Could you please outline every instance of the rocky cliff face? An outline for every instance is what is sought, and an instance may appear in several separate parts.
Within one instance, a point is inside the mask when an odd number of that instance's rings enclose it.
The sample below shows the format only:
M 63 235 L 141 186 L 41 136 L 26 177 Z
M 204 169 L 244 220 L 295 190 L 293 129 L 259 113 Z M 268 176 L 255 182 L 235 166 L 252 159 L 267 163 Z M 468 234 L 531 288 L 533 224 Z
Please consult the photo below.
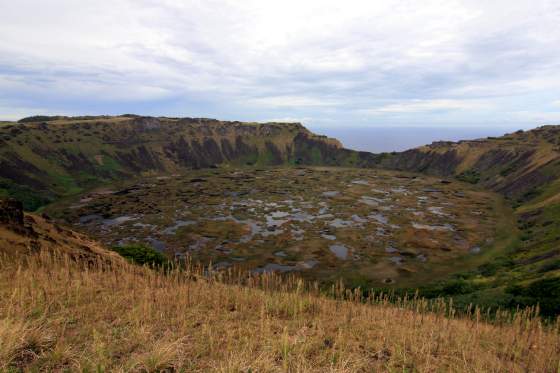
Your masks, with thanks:
M 142 117 L 129 115 L 118 117 L 33 117 L 12 125 L 0 127 L 0 193 L 11 195 L 24 202 L 26 209 L 33 209 L 61 196 L 108 181 L 125 178 L 146 173 L 172 173 L 187 169 L 214 167 L 221 165 L 254 165 L 259 166 L 304 163 L 325 164 L 325 158 L 332 157 L 332 153 L 342 149 L 341 144 L 336 140 L 312 134 L 299 123 L 255 123 L 229 122 L 200 118 L 164 118 Z M 344 163 L 347 157 L 336 158 L 333 162 Z
M 391 155 L 384 158 L 380 164 L 388 168 L 434 174 L 442 176 L 453 176 L 498 192 L 509 198 L 524 201 L 539 189 L 560 177 L 560 126 L 546 126 L 525 132 L 521 131 L 501 137 L 478 140 L 454 142 L 437 142 L 430 145 Z
M 1 232 L 10 232 L 11 235 L 16 235 L 21 237 L 25 237 L 30 240 L 34 240 L 39 236 L 33 227 L 35 220 L 30 216 L 25 216 L 23 209 L 23 205 L 21 202 L 11 198 L 0 198 L 0 237 L 0 241 L 4 241 L 4 236 Z M 32 249 L 33 245 L 27 247 Z M 8 252 L 10 250 L 3 250 Z

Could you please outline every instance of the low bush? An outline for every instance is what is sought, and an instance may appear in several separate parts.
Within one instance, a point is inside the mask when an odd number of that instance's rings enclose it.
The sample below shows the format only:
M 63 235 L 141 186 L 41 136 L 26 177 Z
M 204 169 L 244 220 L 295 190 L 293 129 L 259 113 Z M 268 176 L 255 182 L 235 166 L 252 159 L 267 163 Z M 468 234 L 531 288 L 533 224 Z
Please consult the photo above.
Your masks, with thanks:
M 507 288 L 506 292 L 513 295 L 512 306 L 521 306 L 519 307 L 531 306 L 537 303 L 540 305 L 541 315 L 546 316 L 557 316 L 560 312 L 560 277 L 555 277 L 538 280 L 533 282 L 528 285 L 514 285 Z
M 481 275 L 486 276 L 491 276 L 495 275 L 497 271 L 501 268 L 507 268 L 511 267 L 514 263 L 511 259 L 504 257 L 498 257 L 493 260 L 478 267 L 478 271 Z
M 136 264 L 143 265 L 147 265 L 153 267 L 164 267 L 169 265 L 169 260 L 163 254 L 151 247 L 141 244 L 128 244 L 130 245 L 116 246 L 110 248 L 126 259 Z
M 467 170 L 456 176 L 458 180 L 472 184 L 477 184 L 480 180 L 480 174 L 478 171 L 474 170 Z

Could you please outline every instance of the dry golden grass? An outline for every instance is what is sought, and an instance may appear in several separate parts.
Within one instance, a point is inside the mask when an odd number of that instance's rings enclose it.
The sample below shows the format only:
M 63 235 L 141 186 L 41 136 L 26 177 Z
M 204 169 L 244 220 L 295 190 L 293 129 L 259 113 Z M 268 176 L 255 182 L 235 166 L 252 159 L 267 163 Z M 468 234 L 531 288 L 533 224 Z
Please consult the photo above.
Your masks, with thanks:
M 99 263 L 87 266 L 44 253 L 37 255 L 1 257 L 0 262 L 0 370 L 140 371 L 145 372 L 174 371 L 261 372 L 373 372 L 442 372 L 559 372 L 560 340 L 558 323 L 547 325 L 527 312 L 521 312 L 505 322 L 505 317 L 493 324 L 482 322 L 478 311 L 462 318 L 455 316 L 448 305 L 439 304 L 440 312 L 427 311 L 427 301 L 407 300 L 391 306 L 384 297 L 351 300 L 353 293 L 332 289 L 342 300 L 322 295 L 299 280 L 268 276 L 249 278 L 236 274 L 220 275 L 222 281 L 201 276 L 203 270 L 175 271 L 167 275 L 119 262 L 111 266 Z

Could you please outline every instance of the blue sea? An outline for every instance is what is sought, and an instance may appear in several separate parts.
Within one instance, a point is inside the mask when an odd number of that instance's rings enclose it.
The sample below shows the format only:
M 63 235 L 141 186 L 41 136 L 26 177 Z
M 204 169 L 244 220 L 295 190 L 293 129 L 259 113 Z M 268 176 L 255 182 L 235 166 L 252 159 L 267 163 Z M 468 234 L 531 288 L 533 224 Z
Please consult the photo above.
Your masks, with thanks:
M 499 136 L 516 131 L 520 128 L 506 128 L 502 127 L 496 128 L 474 127 L 454 128 L 420 127 L 382 127 L 360 128 L 325 128 L 310 126 L 308 127 L 315 133 L 320 134 L 336 138 L 342 142 L 345 148 L 356 150 L 367 151 L 377 153 L 382 152 L 401 151 L 424 145 L 429 144 L 435 141 L 451 141 L 466 140 L 484 138 L 491 136 Z

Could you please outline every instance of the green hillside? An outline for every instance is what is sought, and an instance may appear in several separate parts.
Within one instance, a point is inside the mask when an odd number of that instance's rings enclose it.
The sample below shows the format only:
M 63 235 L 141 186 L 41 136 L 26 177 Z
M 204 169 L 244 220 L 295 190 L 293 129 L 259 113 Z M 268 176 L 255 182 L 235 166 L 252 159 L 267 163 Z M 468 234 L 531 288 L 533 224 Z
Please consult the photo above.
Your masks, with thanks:
M 426 290 L 426 294 L 445 293 L 467 302 L 506 306 L 540 303 L 544 313 L 555 314 L 560 312 L 560 220 L 560 126 L 543 126 L 530 131 L 520 131 L 500 137 L 456 142 L 440 142 L 407 151 L 386 156 L 382 161 L 383 167 L 455 178 L 502 194 L 514 209 L 520 236 L 503 255 L 480 266 L 478 270 L 458 274 L 454 280 Z

